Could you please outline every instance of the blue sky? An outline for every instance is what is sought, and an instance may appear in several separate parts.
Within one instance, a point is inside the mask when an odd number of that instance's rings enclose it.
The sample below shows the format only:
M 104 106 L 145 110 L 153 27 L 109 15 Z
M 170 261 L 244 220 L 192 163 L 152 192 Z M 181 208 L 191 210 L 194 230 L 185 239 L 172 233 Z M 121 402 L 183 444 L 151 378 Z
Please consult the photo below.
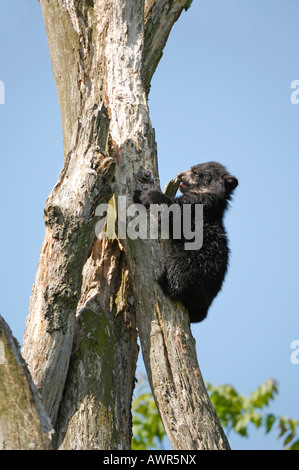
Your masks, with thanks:
M 246 395 L 271 376 L 278 381 L 279 394 L 271 408 L 272 412 L 298 419 L 299 366 L 291 363 L 291 342 L 299 339 L 298 264 L 299 219 L 298 215 L 299 139 L 299 106 L 291 103 L 291 82 L 299 79 L 299 3 L 293 0 L 194 0 L 191 9 L 182 15 L 172 32 L 163 57 L 153 79 L 149 102 L 152 121 L 157 137 L 161 187 L 178 172 L 200 162 L 215 160 L 224 164 L 239 178 L 239 185 L 226 218 L 232 254 L 229 272 L 222 291 L 216 299 L 205 322 L 192 328 L 197 345 L 199 363 L 205 380 L 218 384 L 230 383 Z M 37 0 L 12 0 L 0 3 L 0 79 L 5 85 L 5 104 L 0 106 L 0 161 L 1 187 L 0 280 L 1 286 L 0 313 L 10 325 L 14 334 L 21 343 L 41 244 L 44 236 L 43 211 L 46 198 L 55 184 L 63 161 L 61 121 L 40 6 Z M 233 449 L 280 449 L 276 431 L 265 437 L 263 433 L 252 430 L 249 439 L 229 437 Z

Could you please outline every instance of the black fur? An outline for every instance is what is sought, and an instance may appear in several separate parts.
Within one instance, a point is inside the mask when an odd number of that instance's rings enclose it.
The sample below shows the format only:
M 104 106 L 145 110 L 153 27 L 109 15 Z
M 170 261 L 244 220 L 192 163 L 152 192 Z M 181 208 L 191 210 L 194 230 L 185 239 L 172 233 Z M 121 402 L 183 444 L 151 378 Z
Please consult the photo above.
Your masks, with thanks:
M 151 204 L 160 204 L 165 203 L 169 205 L 176 203 L 182 206 L 186 204 L 203 204 L 204 223 L 203 228 L 203 246 L 198 250 L 184 250 L 185 239 L 173 240 L 174 252 L 166 259 L 164 271 L 158 281 L 165 294 L 175 300 L 181 301 L 188 311 L 191 322 L 200 322 L 206 318 L 210 305 L 221 289 L 227 271 L 229 254 L 228 242 L 223 222 L 223 217 L 232 193 L 238 184 L 238 180 L 229 174 L 224 166 L 214 161 L 193 166 L 190 170 L 178 174 L 180 181 L 180 189 L 183 194 L 172 201 L 159 191 L 152 189 L 142 192 L 136 190 L 133 199 L 135 203 L 143 203 L 147 208 Z

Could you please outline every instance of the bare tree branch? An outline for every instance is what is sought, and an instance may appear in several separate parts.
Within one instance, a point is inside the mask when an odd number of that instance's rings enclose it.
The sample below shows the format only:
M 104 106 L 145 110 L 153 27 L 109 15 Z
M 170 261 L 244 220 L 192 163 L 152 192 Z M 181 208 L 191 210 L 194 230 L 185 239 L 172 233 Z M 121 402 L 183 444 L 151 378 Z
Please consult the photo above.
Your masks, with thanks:
M 149 92 L 152 77 L 163 54 L 163 51 L 172 28 L 174 24 L 178 19 L 184 9 L 187 10 L 190 6 L 193 0 L 145 0 L 145 16 L 144 63 L 143 78 L 146 91 Z
M 2 317 L 0 315 L 0 374 L 1 378 L 0 383 L 0 450 L 32 450 L 51 449 L 52 445 L 52 439 L 54 433 L 51 422 L 44 408 L 19 350 L 19 346 L 12 334 L 10 329 Z

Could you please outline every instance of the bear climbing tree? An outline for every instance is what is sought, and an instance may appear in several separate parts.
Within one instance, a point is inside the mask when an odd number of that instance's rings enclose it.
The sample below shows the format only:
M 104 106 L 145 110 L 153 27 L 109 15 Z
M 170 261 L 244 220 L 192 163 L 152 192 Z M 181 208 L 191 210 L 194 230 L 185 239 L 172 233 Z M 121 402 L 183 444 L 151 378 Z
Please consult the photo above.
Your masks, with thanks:
M 167 299 L 155 280 L 162 271 L 165 255 L 170 249 L 169 242 L 160 240 L 98 239 L 95 235 L 95 212 L 98 205 L 132 194 L 144 184 L 137 179 L 138 171 L 149 168 L 153 176 L 150 185 L 159 187 L 155 135 L 150 121 L 147 100 L 151 79 L 159 61 L 173 24 L 191 4 L 191 0 L 40 0 L 47 33 L 51 59 L 61 110 L 65 160 L 56 185 L 46 201 L 44 216 L 46 230 L 31 298 L 22 351 L 34 383 L 41 393 L 43 403 L 56 431 L 56 446 L 62 449 L 129 449 L 131 436 L 131 405 L 137 357 L 137 328 L 139 334 L 147 373 L 164 426 L 174 449 L 228 449 L 229 445 L 207 394 L 197 362 L 194 341 L 190 332 L 188 316 L 182 306 Z
M 156 189 L 149 189 L 145 191 L 136 190 L 133 198 L 135 202 L 140 203 L 149 209 L 154 204 L 180 208 L 169 220 L 171 227 L 170 231 L 174 250 L 165 261 L 165 267 L 158 280 L 163 292 L 174 300 L 180 301 L 188 311 L 190 322 L 201 322 L 206 318 L 210 305 L 221 289 L 227 271 L 229 256 L 228 242 L 223 222 L 224 215 L 233 192 L 238 184 L 238 180 L 227 172 L 226 168 L 216 162 L 206 162 L 194 166 L 189 170 L 178 173 L 177 178 L 182 195 L 173 199 Z M 189 219 L 189 227 L 187 231 L 184 222 L 184 218 Z M 160 216 L 160 224 L 163 230 L 164 219 Z M 186 208 L 190 208 L 190 217 L 186 216 Z

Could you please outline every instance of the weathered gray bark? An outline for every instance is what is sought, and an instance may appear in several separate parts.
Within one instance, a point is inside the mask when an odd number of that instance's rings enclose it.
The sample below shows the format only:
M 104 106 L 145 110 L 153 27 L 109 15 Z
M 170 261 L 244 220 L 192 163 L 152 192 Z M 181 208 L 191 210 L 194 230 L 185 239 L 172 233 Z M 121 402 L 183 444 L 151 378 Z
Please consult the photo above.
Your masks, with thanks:
M 59 180 L 47 201 L 45 211 L 46 236 L 41 251 L 37 274 L 33 289 L 22 351 L 36 385 L 40 390 L 47 410 L 56 425 L 59 447 L 64 449 L 115 448 L 129 448 L 131 429 L 130 407 L 137 356 L 135 313 L 146 367 L 157 404 L 172 445 L 177 449 L 228 449 L 228 444 L 206 392 L 197 363 L 194 341 L 191 335 L 186 312 L 179 306 L 166 299 L 155 281 L 162 268 L 170 244 L 152 240 L 97 241 L 94 235 L 96 205 L 109 201 L 112 196 L 131 196 L 136 187 L 145 187 L 136 179 L 139 169 L 148 168 L 153 172 L 153 185 L 159 186 L 155 136 L 150 122 L 147 98 L 151 78 L 160 59 L 171 28 L 184 9 L 190 6 L 190 0 L 90 0 L 86 1 L 64 0 L 40 0 L 47 32 L 52 63 L 61 109 L 64 139 L 65 161 Z
M 119 249 L 117 242 L 110 243 L 105 240 L 97 240 L 94 245 L 92 252 L 84 267 L 81 300 L 77 310 L 77 319 L 75 329 L 74 345 L 63 399 L 61 403 L 57 422 L 58 444 L 59 449 L 130 449 L 132 423 L 130 412 L 133 389 L 135 384 L 134 376 L 137 358 L 136 328 L 131 289 L 129 282 L 125 256 Z
M 4 319 L 0 315 L 0 424 L 0 450 L 33 450 L 52 449 L 53 427 L 38 394 L 19 350 L 19 346 Z

